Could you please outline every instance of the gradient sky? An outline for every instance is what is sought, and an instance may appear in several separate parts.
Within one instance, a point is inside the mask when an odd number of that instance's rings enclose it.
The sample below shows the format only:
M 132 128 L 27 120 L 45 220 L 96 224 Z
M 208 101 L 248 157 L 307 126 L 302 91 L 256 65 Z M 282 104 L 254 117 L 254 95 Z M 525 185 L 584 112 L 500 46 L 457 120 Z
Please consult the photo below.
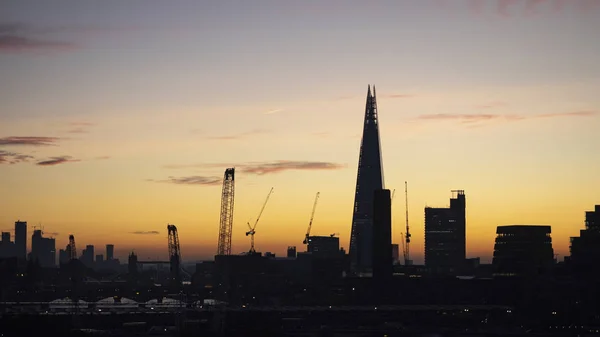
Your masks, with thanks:
M 408 181 L 413 258 L 422 263 L 424 206 L 448 206 L 452 188 L 467 191 L 467 255 L 489 261 L 498 224 L 551 224 L 556 254 L 568 256 L 568 241 L 583 228 L 584 212 L 600 202 L 600 135 L 600 39 L 600 0 L 309 1 L 23 1 L 0 1 L 0 230 L 10 230 L 17 219 L 43 225 L 47 234 L 57 237 L 57 249 L 66 246 L 70 232 L 76 236 L 78 246 L 114 244 L 120 258 L 134 248 L 142 259 L 167 257 L 167 222 L 178 226 L 184 260 L 208 258 L 216 252 L 222 174 L 227 166 L 237 166 L 233 245 L 235 254 L 249 249 L 245 222 L 255 219 L 270 188 L 276 188 L 257 227 L 256 250 L 284 254 L 288 245 L 301 246 L 316 191 L 321 191 L 312 233 L 318 236 L 339 233 L 342 247 L 348 248 L 354 190 L 367 83 L 377 87 L 386 188 L 398 189 L 394 203 L 394 242 L 399 242 L 404 222 L 404 180 Z

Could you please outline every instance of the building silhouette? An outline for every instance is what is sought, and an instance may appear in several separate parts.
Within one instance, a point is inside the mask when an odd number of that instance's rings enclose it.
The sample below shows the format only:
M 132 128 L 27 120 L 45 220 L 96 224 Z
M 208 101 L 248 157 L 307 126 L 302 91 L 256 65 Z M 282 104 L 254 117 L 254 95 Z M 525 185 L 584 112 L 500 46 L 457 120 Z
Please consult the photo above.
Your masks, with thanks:
M 393 271 L 391 235 L 391 195 L 390 190 L 385 189 L 383 190 L 378 190 L 374 192 L 373 213 L 373 259 L 372 263 L 374 284 L 380 288 L 385 288 L 391 280 Z
M 600 277 L 600 267 L 597 262 L 600 261 L 600 205 L 595 205 L 595 211 L 585 211 L 585 229 L 580 230 L 580 236 L 570 238 L 570 256 L 565 260 L 576 274 L 582 276 L 593 276 Z
M 95 250 L 93 245 L 87 245 L 85 249 L 82 252 L 82 256 L 81 254 L 80 261 L 87 267 L 93 267 L 94 261 L 94 250 Z
M 456 273 L 460 271 L 464 265 L 466 254 L 466 200 L 464 190 L 453 190 L 449 208 L 437 208 L 425 207 L 425 264 L 428 269 L 435 273 Z
M 522 225 L 497 226 L 493 259 L 492 262 L 495 276 L 527 276 L 545 274 L 551 269 L 555 262 L 551 236 L 551 226 Z
M 297 254 L 296 246 L 288 246 L 287 253 L 287 257 L 290 258 L 296 258 Z
M 27 222 L 21 221 L 20 220 L 15 222 L 15 242 L 16 256 L 20 259 L 25 260 L 27 256 Z
M 339 244 L 339 238 L 334 236 L 310 236 L 308 240 L 308 244 L 307 251 L 311 253 L 315 256 L 338 256 L 340 251 Z
M 359 157 L 354 203 L 349 253 L 352 269 L 357 272 L 363 272 L 371 270 L 372 262 L 373 195 L 374 191 L 383 189 L 384 185 L 381 154 L 375 86 L 372 93 L 369 85 L 367 95 L 362 138 Z
M 4 258 L 15 257 L 16 255 L 16 251 L 14 242 L 11 242 L 10 232 L 2 232 L 1 234 L 0 249 L 0 258 Z
M 399 244 L 393 244 L 391 245 L 392 253 L 392 260 L 393 264 L 398 264 L 400 263 L 399 250 Z
M 43 235 L 42 230 L 34 230 L 32 237 L 31 261 L 37 261 L 41 267 L 45 268 L 56 267 L 56 261 L 55 238 L 44 238 Z
M 114 259 L 114 245 L 112 244 L 107 244 L 106 247 L 106 260 L 109 261 Z

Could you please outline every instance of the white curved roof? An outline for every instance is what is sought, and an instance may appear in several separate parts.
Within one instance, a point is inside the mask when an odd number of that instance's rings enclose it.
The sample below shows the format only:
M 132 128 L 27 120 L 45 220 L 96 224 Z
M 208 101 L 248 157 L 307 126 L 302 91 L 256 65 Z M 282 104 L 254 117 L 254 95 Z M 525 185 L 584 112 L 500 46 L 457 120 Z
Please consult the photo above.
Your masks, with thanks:
M 126 306 L 128 307 L 137 306 L 138 304 L 137 302 L 131 299 L 127 298 L 121 298 L 120 302 L 115 302 L 115 299 L 112 297 L 108 297 L 103 299 L 96 302 L 98 307 L 122 307 Z
M 174 299 L 166 297 L 162 299 L 162 303 L 158 303 L 158 299 L 153 299 L 146 302 L 147 305 L 160 306 L 181 306 L 185 304 L 184 302 Z
M 49 307 L 52 309 L 61 308 L 74 308 L 75 304 L 72 299 L 71 299 L 67 297 L 67 298 L 58 299 L 54 300 L 49 303 Z M 81 300 L 80 299 L 77 303 L 80 308 L 87 308 L 88 304 L 88 302 Z
M 50 302 L 50 304 L 73 304 L 73 300 L 67 297 L 65 298 L 57 299 Z M 81 304 L 87 304 L 88 302 L 81 300 L 79 300 L 78 303 Z

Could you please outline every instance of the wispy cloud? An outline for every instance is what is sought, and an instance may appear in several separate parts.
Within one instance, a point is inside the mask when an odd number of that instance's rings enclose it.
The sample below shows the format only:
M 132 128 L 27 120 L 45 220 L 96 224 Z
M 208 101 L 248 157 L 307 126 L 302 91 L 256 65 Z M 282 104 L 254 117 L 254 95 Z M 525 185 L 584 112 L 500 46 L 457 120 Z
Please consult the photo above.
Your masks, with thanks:
M 193 176 L 175 177 L 171 176 L 167 178 L 169 179 L 164 180 L 160 180 L 148 179 L 148 181 L 154 182 L 169 183 L 181 185 L 197 185 L 214 186 L 222 184 L 221 178 L 212 176 L 200 176 L 197 175 Z
M 278 160 L 280 161 L 261 162 L 237 163 L 205 163 L 176 165 L 167 165 L 163 168 L 175 169 L 196 168 L 206 168 L 204 169 L 220 168 L 235 167 L 238 172 L 249 174 L 261 175 L 275 173 L 292 170 L 330 170 L 343 169 L 347 165 L 329 162 L 309 161 L 298 161 Z M 215 184 L 221 184 L 221 178 L 213 177 L 217 182 Z
M 34 157 L 30 155 L 27 155 L 14 152 L 11 152 L 0 150 L 0 164 L 15 164 L 25 162 L 29 162 L 29 161 L 34 159 Z
M 584 12 L 589 12 L 600 8 L 600 1 L 594 0 L 495 0 L 491 1 L 487 0 L 468 0 L 468 5 L 472 13 L 479 15 L 483 15 L 485 10 L 489 9 L 491 13 L 504 18 L 509 18 L 518 16 L 531 17 L 544 12 L 549 13 L 553 12 L 558 13 L 563 12 L 567 9 L 572 9 Z M 450 0 L 442 0 L 437 2 L 444 5 L 442 7 L 447 7 L 451 4 L 459 3 L 458 1 Z
M 284 111 L 283 109 L 272 109 L 274 110 L 270 110 L 263 113 L 264 114 L 273 114 L 278 113 Z
M 70 128 L 67 132 L 68 133 L 78 134 L 89 133 L 89 129 L 96 124 L 88 122 L 73 122 L 68 124 Z
M 9 146 L 45 146 L 56 145 L 56 142 L 60 140 L 60 138 L 54 137 L 22 137 L 12 136 L 8 137 L 0 138 L 0 145 Z
M 60 156 L 58 157 L 52 157 L 49 159 L 37 162 L 36 165 L 43 166 L 52 166 L 57 165 L 74 162 L 78 162 L 81 160 L 76 159 L 72 159 L 72 157 L 70 156 Z
M 475 108 L 480 109 L 489 109 L 503 107 L 507 106 L 507 104 L 506 102 L 498 101 L 493 101 L 485 103 L 476 105 L 475 104 Z
M 345 165 L 335 163 L 327 162 L 297 161 L 276 161 L 274 162 L 252 163 L 240 166 L 241 171 L 245 173 L 261 175 L 267 174 L 278 173 L 290 170 L 333 170 L 345 168 Z
M 135 231 L 133 232 L 129 232 L 130 234 L 143 235 L 156 235 L 161 233 L 158 231 Z
M 104 160 L 109 159 L 112 157 L 107 155 L 105 156 L 99 156 L 94 159 L 98 160 Z
M 406 98 L 411 98 L 417 96 L 414 94 L 388 94 L 381 97 L 386 98 L 393 99 Z
M 553 113 L 533 115 L 502 114 L 432 114 L 419 116 L 418 119 L 423 120 L 446 120 L 457 121 L 464 124 L 472 124 L 480 122 L 497 121 L 521 121 L 534 119 L 549 118 L 581 117 L 588 117 L 598 115 L 598 111 L 573 111 L 575 112 Z
M 238 140 L 247 138 L 253 136 L 269 133 L 270 132 L 266 130 L 256 129 L 257 130 L 253 130 L 237 134 L 232 135 L 214 136 L 209 136 L 205 137 L 206 139 L 215 140 Z
M 77 47 L 74 43 L 40 38 L 35 36 L 40 34 L 42 32 L 32 27 L 32 26 L 21 23 L 0 23 L 0 52 L 12 52 L 36 50 L 69 50 Z

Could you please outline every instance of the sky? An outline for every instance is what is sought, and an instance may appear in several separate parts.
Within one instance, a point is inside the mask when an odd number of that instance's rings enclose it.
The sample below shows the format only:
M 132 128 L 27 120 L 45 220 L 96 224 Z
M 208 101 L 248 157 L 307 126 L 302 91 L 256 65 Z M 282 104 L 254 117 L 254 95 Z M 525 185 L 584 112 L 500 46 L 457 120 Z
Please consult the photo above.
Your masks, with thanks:
M 136 250 L 140 260 L 167 257 L 167 224 L 177 225 L 184 261 L 210 258 L 216 253 L 223 172 L 228 167 L 236 167 L 233 253 L 248 251 L 247 222 L 254 222 L 271 186 L 275 189 L 256 228 L 256 250 L 284 255 L 288 246 L 301 247 L 316 192 L 320 193 L 311 235 L 339 234 L 341 247 L 348 248 L 367 85 L 376 85 L 386 189 L 398 189 L 393 202 L 393 242 L 398 243 L 405 224 L 404 181 L 408 182 L 409 219 L 412 237 L 411 254 L 416 263 L 423 263 L 424 206 L 446 207 L 453 189 L 464 189 L 467 200 L 467 256 L 491 260 L 496 226 L 511 224 L 551 224 L 553 244 L 559 259 L 568 254 L 569 238 L 584 228 L 584 213 L 600 202 L 600 136 L 600 61 L 600 0 L 552 0 L 294 1 L 280 0 L 234 1 L 14 1 L 0 1 L 0 230 L 10 231 L 18 219 L 43 228 L 47 236 L 56 237 L 57 249 L 67 245 L 69 234 L 74 234 L 79 248 L 92 243 L 99 252 L 106 243 L 114 244 L 117 258 Z

